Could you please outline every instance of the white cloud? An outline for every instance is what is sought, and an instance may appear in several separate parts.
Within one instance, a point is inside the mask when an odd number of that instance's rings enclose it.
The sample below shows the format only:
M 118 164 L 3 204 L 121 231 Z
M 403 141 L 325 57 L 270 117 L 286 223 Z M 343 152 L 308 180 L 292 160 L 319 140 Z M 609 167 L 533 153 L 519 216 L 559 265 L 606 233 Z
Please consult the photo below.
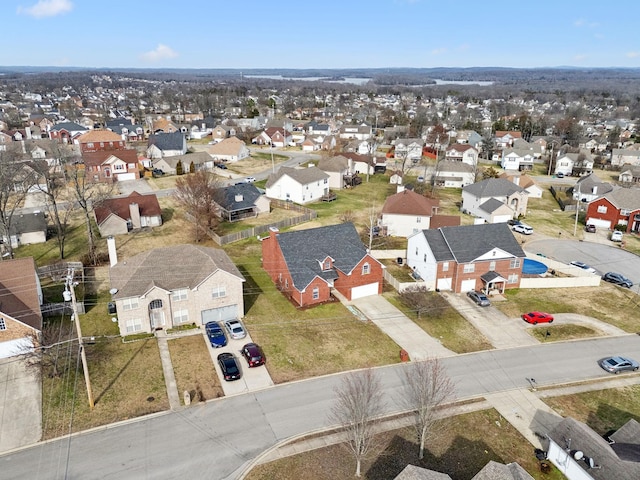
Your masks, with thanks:
M 574 56 L 574 60 L 579 62 L 584 60 L 588 57 L 587 56 L 586 54 L 579 54 Z
M 440 55 L 446 53 L 447 49 L 445 48 L 436 48 L 438 49 L 433 49 L 431 52 L 432 55 Z
M 61 14 L 71 11 L 73 8 L 73 3 L 69 0 L 39 0 L 36 4 L 30 7 L 25 7 L 19 6 L 17 10 L 18 14 L 24 14 L 39 18 L 55 16 Z
M 636 51 L 632 51 L 630 52 L 629 52 L 625 55 L 629 58 L 635 58 L 640 56 L 640 52 Z
M 594 28 L 599 26 L 599 23 L 595 22 L 589 21 L 583 18 L 578 19 L 574 21 L 574 26 L 577 27 L 583 27 Z
M 150 62 L 157 62 L 166 59 L 175 58 L 179 54 L 169 47 L 162 44 L 158 44 L 158 46 L 153 50 L 144 53 L 140 56 L 143 61 Z

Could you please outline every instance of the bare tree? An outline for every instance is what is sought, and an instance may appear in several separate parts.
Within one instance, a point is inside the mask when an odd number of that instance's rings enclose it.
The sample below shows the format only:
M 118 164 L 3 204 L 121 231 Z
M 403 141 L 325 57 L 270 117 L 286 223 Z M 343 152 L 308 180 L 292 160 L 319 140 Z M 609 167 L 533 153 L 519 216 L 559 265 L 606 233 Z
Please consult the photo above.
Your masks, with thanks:
M 220 179 L 216 175 L 208 171 L 202 170 L 177 179 L 176 184 L 175 197 L 193 219 L 194 225 L 194 238 L 196 242 L 200 242 L 203 234 L 215 227 L 219 222 L 219 217 L 217 213 L 216 199 L 220 194 L 222 186 Z
M 373 370 L 369 369 L 348 374 L 344 377 L 341 384 L 336 390 L 336 400 L 331 412 L 331 419 L 340 425 L 347 438 L 346 446 L 353 455 L 356 462 L 355 477 L 361 477 L 361 463 L 371 452 L 374 445 L 375 432 L 374 427 L 377 420 L 384 410 L 384 404 L 381 384 Z
M 423 459 L 425 445 L 427 440 L 433 432 L 433 426 L 437 419 L 436 415 L 438 407 L 453 399 L 455 395 L 455 386 L 441 364 L 438 359 L 429 359 L 424 361 L 416 362 L 406 365 L 404 372 L 405 391 L 402 400 L 408 409 L 414 412 L 414 425 L 419 443 L 419 458 Z
M 33 369 L 39 374 L 45 375 L 50 378 L 58 377 L 62 375 L 71 363 L 69 361 L 69 355 L 74 355 L 77 349 L 75 341 L 76 340 L 73 322 L 62 320 L 59 322 L 53 322 L 45 321 L 41 331 L 29 335 L 31 341 L 29 345 L 24 345 L 21 349 L 28 366 Z
M 403 290 L 401 294 L 401 298 L 403 302 L 410 310 L 415 311 L 420 320 L 421 315 L 434 309 L 433 298 L 426 293 L 430 290 L 424 286 L 413 286 Z

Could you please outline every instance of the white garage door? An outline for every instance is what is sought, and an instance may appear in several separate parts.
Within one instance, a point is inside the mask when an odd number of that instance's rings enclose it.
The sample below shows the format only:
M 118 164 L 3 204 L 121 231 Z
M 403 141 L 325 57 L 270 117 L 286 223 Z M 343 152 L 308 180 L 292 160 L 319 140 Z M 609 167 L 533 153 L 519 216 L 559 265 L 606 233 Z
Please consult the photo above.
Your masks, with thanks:
M 136 174 L 134 173 L 127 173 L 125 174 L 118 174 L 117 177 L 118 181 L 136 180 Z
M 201 319 L 203 325 L 211 321 L 215 321 L 219 322 L 233 319 L 237 319 L 237 305 L 232 305 L 213 309 L 205 310 L 201 311 Z
M 437 284 L 437 289 L 442 291 L 443 290 L 451 290 L 452 284 L 452 279 L 450 278 L 445 278 L 441 279 L 438 279 Z
M 351 292 L 351 296 L 352 300 L 364 297 L 378 294 L 379 287 L 379 283 L 377 282 L 375 283 L 369 284 L 357 287 L 352 288 Z
M 589 224 L 595 225 L 598 228 L 604 228 L 608 229 L 611 228 L 611 222 L 607 220 L 597 219 L 593 218 L 589 218 L 587 222 Z
M 470 280 L 466 280 L 462 281 L 461 286 L 461 292 L 466 292 L 472 290 L 474 290 L 476 285 L 476 281 L 477 280 L 474 279 Z

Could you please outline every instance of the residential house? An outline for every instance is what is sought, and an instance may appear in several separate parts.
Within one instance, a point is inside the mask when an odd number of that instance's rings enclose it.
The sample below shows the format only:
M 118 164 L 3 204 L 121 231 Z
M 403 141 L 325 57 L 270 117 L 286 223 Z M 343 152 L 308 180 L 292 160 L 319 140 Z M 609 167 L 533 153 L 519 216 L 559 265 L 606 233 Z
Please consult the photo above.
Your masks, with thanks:
M 42 331 L 42 318 L 41 307 L 43 303 L 43 294 L 34 259 L 30 257 L 15 259 L 4 259 L 1 264 L 0 273 L 0 312 L 9 316 L 14 320 L 18 321 L 38 331 Z M 2 328 L 2 316 L 0 316 L 0 339 L 6 338 L 7 327 Z M 10 331 L 7 335 L 12 335 Z
M 252 144 L 263 145 L 271 145 L 274 147 L 284 147 L 292 145 L 292 138 L 291 133 L 284 128 L 280 127 L 268 127 L 256 137 L 252 139 Z
M 424 141 L 420 138 L 400 138 L 395 140 L 394 144 L 395 148 L 395 158 L 404 160 L 405 159 L 410 160 L 413 162 L 417 162 L 421 160 L 424 145 Z
M 500 178 L 504 178 L 525 189 L 528 193 L 528 198 L 542 198 L 543 191 L 535 182 L 531 176 L 527 175 L 515 175 L 505 172 L 500 175 Z
M 612 167 L 619 167 L 626 164 L 636 166 L 640 165 L 640 148 L 628 148 L 626 149 L 613 149 L 611 155 L 610 159 L 610 163 Z
M 180 131 L 180 128 L 174 122 L 169 119 L 165 118 L 158 118 L 152 122 L 152 131 L 154 134 L 159 133 L 175 133 Z
M 454 143 L 449 145 L 445 151 L 445 160 L 458 161 L 469 165 L 475 168 L 478 160 L 478 150 L 472 146 L 467 144 Z
M 433 216 L 437 214 L 439 203 L 439 199 L 428 198 L 409 189 L 405 189 L 388 197 L 385 201 L 378 224 L 386 235 L 402 237 L 407 237 L 421 230 L 430 228 L 430 221 Z
M 518 138 L 522 138 L 521 132 L 517 131 L 496 131 L 494 135 L 494 143 L 497 149 L 509 148 L 512 147 L 514 140 Z
M 210 321 L 224 321 L 244 317 L 243 284 L 246 280 L 224 250 L 188 244 L 152 249 L 129 258 L 123 263 L 114 258 L 115 246 L 108 249 L 112 252 L 110 274 L 113 297 L 116 306 L 119 329 L 122 336 L 193 324 L 205 324 Z M 108 241 L 112 246 L 115 241 L 111 236 Z
M 79 144 L 81 153 L 85 153 L 103 151 L 124 150 L 126 147 L 126 143 L 120 135 L 109 130 L 99 129 L 91 130 L 77 137 L 76 142 Z
M 508 464 L 502 464 L 491 460 L 470 480 L 535 480 L 525 469 L 515 462 Z M 412 465 L 407 465 L 393 480 L 452 480 L 449 475 L 435 471 Z
M 390 176 L 389 183 L 392 184 L 400 186 L 404 185 L 403 184 L 403 178 L 404 174 L 401 170 L 397 170 Z
M 219 217 L 226 221 L 232 222 L 255 217 L 262 213 L 270 213 L 270 200 L 252 184 L 248 183 L 239 183 L 216 190 L 215 201 L 218 208 L 218 213 Z
M 571 175 L 578 176 L 588 175 L 592 173 L 593 170 L 594 160 L 593 156 L 588 151 L 582 151 L 579 153 L 563 153 L 559 154 L 556 160 L 555 171 L 554 169 L 555 174 L 561 173 L 567 176 Z
M 340 139 L 350 139 L 365 140 L 369 139 L 372 135 L 372 127 L 363 123 L 362 125 L 344 125 L 340 127 L 338 135 Z
M 315 166 L 311 166 L 307 168 L 280 167 L 276 173 L 269 175 L 265 186 L 267 197 L 274 199 L 289 201 L 301 204 L 304 204 L 320 200 L 325 195 L 329 195 L 329 175 Z
M 435 175 L 434 175 L 432 180 L 437 187 L 452 188 L 462 188 L 465 186 L 475 183 L 476 179 L 476 172 L 475 167 L 463 162 L 455 160 L 440 160 L 437 164 Z
M 140 141 L 144 139 L 144 128 L 141 124 L 135 125 L 130 123 L 132 122 L 124 123 L 122 122 L 127 120 L 120 118 L 121 119 L 111 120 L 106 122 L 106 128 L 120 135 L 124 141 Z
M 141 194 L 135 191 L 125 197 L 110 198 L 102 201 L 94 208 L 94 216 L 102 237 L 106 237 L 110 235 L 126 234 L 146 227 L 154 227 L 162 225 L 162 210 L 155 194 Z
M 506 223 L 497 223 L 448 227 L 426 230 L 414 234 L 408 238 L 407 255 L 407 263 L 418 276 L 429 285 L 438 290 L 452 290 L 457 293 L 473 290 L 494 291 L 504 292 L 505 288 L 519 288 L 525 254 L 519 243 Z
M 640 188 L 617 188 L 606 193 L 592 200 L 588 203 L 586 215 L 586 223 L 601 228 L 612 229 L 619 225 L 625 225 L 627 233 L 633 232 L 637 233 L 640 232 Z
M 58 142 L 72 144 L 80 136 L 88 132 L 88 129 L 74 122 L 63 122 L 51 126 L 48 132 L 49 138 Z
M 573 188 L 573 199 L 585 203 L 590 202 L 603 195 L 613 190 L 613 186 L 607 182 L 603 182 L 598 176 L 592 173 L 577 180 L 577 181 Z
M 622 168 L 620 173 L 618 177 L 618 181 L 622 183 L 631 184 L 635 184 L 640 183 L 640 166 L 636 166 L 624 165 Z
M 481 151 L 484 141 L 481 135 L 476 132 L 472 130 L 461 130 L 456 132 L 456 137 L 455 142 L 461 144 L 467 144 L 475 148 L 479 152 Z
M 223 140 L 237 135 L 238 131 L 236 126 L 230 126 L 219 124 L 213 128 L 211 134 L 212 138 L 212 142 L 217 143 Z
M 250 150 L 243 141 L 234 136 L 232 137 L 226 138 L 211 146 L 207 151 L 214 160 L 218 160 L 234 162 L 250 157 Z
M 513 149 L 521 151 L 526 151 L 530 153 L 535 159 L 541 159 L 543 152 L 543 147 L 538 143 L 531 143 L 521 138 L 516 138 L 513 142 Z
M 491 178 L 463 187 L 462 192 L 462 211 L 483 219 L 489 223 L 499 223 L 506 222 L 510 219 L 526 215 L 528 199 L 528 192 L 523 188 L 504 178 Z
M 88 182 L 99 183 L 111 183 L 117 181 L 135 180 L 140 176 L 136 150 L 130 149 L 124 149 L 120 150 L 102 150 L 91 152 L 86 152 L 81 155 L 85 170 L 85 177 Z
M 605 438 L 580 421 L 567 417 L 560 422 L 548 435 L 547 459 L 557 467 L 568 480 L 635 480 L 640 478 L 640 425 L 633 417 L 619 429 Z
M 511 148 L 507 148 L 502 151 L 501 163 L 501 167 L 506 170 L 518 171 L 533 170 L 534 156 L 532 152 L 528 150 L 518 150 Z
M 10 218 L 9 235 L 4 232 L 2 234 L 2 239 L 4 243 L 10 242 L 11 248 L 17 248 L 23 245 L 28 245 L 32 244 L 45 243 L 47 239 L 47 220 L 44 212 L 36 211 L 38 212 L 20 214 L 16 213 Z
M 295 304 L 304 307 L 322 303 L 330 300 L 334 289 L 349 300 L 382 293 L 383 283 L 383 265 L 368 253 L 352 223 L 341 224 L 283 233 L 273 229 L 269 232 L 269 236 L 262 239 L 262 265 L 281 292 L 288 296 Z
M 322 148 L 322 141 L 316 137 L 307 136 L 300 144 L 302 151 L 307 152 L 311 152 L 319 150 Z
M 345 187 L 344 177 L 349 173 L 349 164 L 350 160 L 346 157 L 342 155 L 330 157 L 321 157 L 318 163 L 318 168 L 329 175 L 329 188 L 334 189 L 341 189 Z
M 214 160 L 207 152 L 195 152 L 182 155 L 164 157 L 159 159 L 153 160 L 153 168 L 162 170 L 164 174 L 173 175 L 177 174 L 177 165 L 181 162 L 183 173 L 189 173 L 191 170 L 191 164 L 193 164 L 195 171 L 203 170 L 214 171 Z
M 349 173 L 362 175 L 378 173 L 378 171 L 383 172 L 386 170 L 386 159 L 383 157 L 367 155 L 362 155 L 350 152 L 341 152 L 341 155 L 345 157 L 349 160 Z
M 185 135 L 179 131 L 169 133 L 155 133 L 149 136 L 148 140 L 147 157 L 154 159 L 179 155 L 184 155 L 187 151 L 187 144 Z

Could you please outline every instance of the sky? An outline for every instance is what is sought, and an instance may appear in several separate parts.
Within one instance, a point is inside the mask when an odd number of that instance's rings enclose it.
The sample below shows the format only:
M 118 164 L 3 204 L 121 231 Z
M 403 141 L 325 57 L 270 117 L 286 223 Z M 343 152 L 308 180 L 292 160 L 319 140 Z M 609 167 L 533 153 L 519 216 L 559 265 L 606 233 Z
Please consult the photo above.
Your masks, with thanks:
M 640 67 L 640 36 L 637 30 L 637 20 L 640 16 L 640 1 L 631 1 L 615 6 L 606 2 L 590 0 L 485 1 L 469 0 L 322 0 L 188 0 L 183 2 L 147 0 L 2 0 L 0 66 L 52 66 L 104 68 L 298 68 L 497 67 Z

